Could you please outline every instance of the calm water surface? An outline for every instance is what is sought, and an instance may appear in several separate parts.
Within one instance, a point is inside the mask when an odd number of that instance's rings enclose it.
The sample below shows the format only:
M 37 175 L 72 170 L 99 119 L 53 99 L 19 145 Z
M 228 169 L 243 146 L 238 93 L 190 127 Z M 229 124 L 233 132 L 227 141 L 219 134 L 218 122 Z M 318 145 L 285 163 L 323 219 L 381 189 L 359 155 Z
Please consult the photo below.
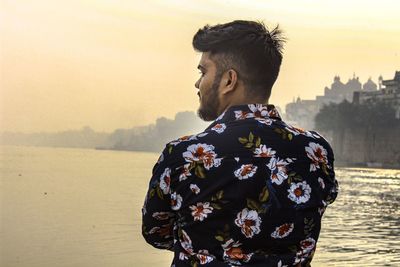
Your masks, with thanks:
M 158 159 L 158 154 L 133 152 L 103 151 L 83 149 L 3 146 L 0 152 L 0 192 L 1 196 L 0 217 L 0 266 L 5 267 L 68 267 L 169 266 L 172 256 L 170 252 L 153 249 L 142 240 L 141 233 L 140 211 L 153 164 Z M 336 202 L 328 208 L 323 220 L 323 227 L 312 266 L 400 266 L 400 170 L 360 169 L 344 169 L 337 168 L 336 172 L 340 185 L 340 194 Z

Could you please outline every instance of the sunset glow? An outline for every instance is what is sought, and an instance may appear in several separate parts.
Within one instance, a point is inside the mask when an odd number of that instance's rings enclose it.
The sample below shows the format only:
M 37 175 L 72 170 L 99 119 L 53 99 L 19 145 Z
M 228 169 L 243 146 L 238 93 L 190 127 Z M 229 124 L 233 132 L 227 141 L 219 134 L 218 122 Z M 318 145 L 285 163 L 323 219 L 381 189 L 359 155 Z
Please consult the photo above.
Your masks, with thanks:
M 376 83 L 380 74 L 385 79 L 392 79 L 396 70 L 400 70 L 400 3 L 396 1 L 313 1 L 309 0 L 291 1 L 246 1 L 242 0 L 172 1 L 52 1 L 48 0 L 28 1 L 13 1 L 1 0 L 0 20 L 0 85 L 1 109 L 0 126 L 3 131 L 33 132 L 78 129 L 87 125 L 98 131 L 110 132 L 118 128 L 125 128 L 152 123 L 159 117 L 173 118 L 177 112 L 186 110 L 195 111 L 199 107 L 194 83 L 198 77 L 197 64 L 199 56 L 191 47 L 192 38 L 197 29 L 207 24 L 222 23 L 237 19 L 263 20 L 268 25 L 273 26 L 279 23 L 288 38 L 281 71 L 269 102 L 282 108 L 296 96 L 310 100 L 322 94 L 325 86 L 330 86 L 335 75 L 340 75 L 344 82 L 355 73 L 363 84 L 370 76 Z

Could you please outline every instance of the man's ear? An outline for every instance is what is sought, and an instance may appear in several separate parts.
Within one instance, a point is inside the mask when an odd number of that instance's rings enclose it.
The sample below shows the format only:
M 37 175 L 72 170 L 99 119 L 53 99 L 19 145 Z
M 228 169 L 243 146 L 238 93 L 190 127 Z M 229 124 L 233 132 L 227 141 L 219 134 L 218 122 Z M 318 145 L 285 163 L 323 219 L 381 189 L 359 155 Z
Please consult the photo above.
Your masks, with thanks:
M 238 77 L 237 73 L 234 69 L 230 69 L 224 73 L 221 82 L 222 80 L 221 92 L 222 94 L 226 94 L 232 92 L 237 88 L 238 82 Z

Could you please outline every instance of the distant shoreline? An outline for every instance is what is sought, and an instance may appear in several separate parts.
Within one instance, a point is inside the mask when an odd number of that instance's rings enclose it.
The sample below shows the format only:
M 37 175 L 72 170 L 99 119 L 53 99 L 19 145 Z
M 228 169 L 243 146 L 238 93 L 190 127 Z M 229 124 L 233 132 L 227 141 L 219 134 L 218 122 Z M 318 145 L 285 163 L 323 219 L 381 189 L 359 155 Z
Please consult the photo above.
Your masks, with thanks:
M 399 169 L 400 171 L 400 164 L 396 165 L 397 164 L 390 165 L 392 164 L 383 164 L 378 162 L 358 163 L 351 163 L 341 162 L 339 161 L 334 163 L 335 167 L 348 168 L 359 168 L 378 169 Z
M 384 164 L 377 162 L 370 162 L 366 163 L 362 162 L 358 163 L 349 163 L 338 160 L 335 160 L 334 165 L 335 167 L 346 168 L 357 168 L 380 169 L 393 169 L 397 170 L 398 168 L 400 171 L 400 163 L 396 165 L 397 164 Z M 119 149 L 100 146 L 94 148 L 88 147 L 81 147 L 59 146 L 46 146 L 24 145 L 15 145 L 1 144 L 1 146 L 15 146 L 32 147 L 36 147 L 59 148 L 85 149 L 96 150 L 118 151 L 131 152 L 142 152 L 153 153 L 161 153 L 161 149 L 158 151 L 139 150 Z

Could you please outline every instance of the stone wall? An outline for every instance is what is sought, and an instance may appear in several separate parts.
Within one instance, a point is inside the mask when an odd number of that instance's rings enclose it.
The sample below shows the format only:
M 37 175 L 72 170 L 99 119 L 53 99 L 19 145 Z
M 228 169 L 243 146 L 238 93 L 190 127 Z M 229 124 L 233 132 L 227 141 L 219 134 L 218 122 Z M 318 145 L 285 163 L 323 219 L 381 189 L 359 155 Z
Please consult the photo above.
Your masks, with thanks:
M 325 133 L 326 137 L 330 141 L 334 151 L 336 164 L 344 166 L 367 166 L 368 163 L 378 166 L 382 163 L 382 167 L 393 168 L 400 168 L 400 124 L 389 129 L 379 128 L 345 129 L 340 131 Z

